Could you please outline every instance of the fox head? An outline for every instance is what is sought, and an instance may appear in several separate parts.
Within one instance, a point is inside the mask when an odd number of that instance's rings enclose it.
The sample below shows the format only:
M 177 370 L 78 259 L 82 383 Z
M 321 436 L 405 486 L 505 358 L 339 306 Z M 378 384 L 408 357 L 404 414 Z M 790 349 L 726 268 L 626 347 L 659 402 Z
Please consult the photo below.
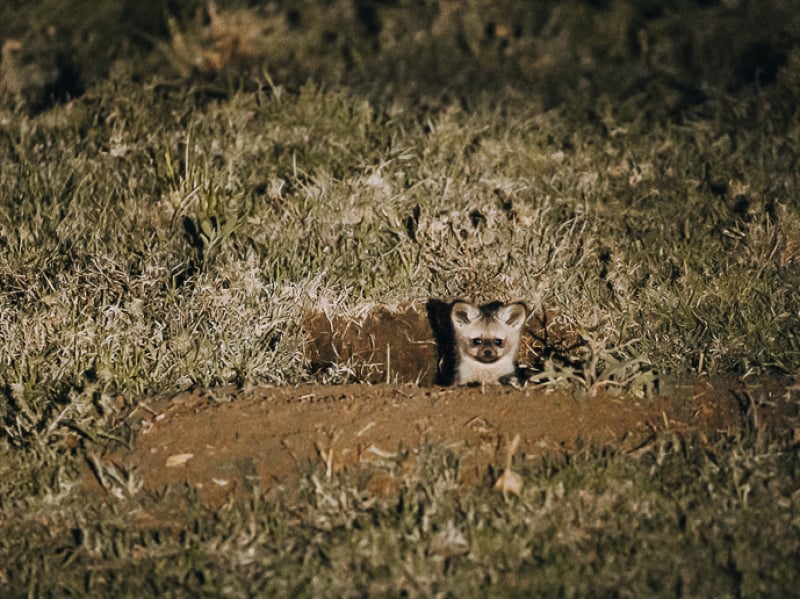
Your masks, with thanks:
M 467 356 L 484 364 L 494 363 L 509 355 L 513 359 L 518 349 L 522 327 L 527 317 L 527 309 L 524 303 L 503 304 L 499 302 L 478 306 L 461 301 L 453 303 L 451 315 L 455 333 L 457 353 L 462 357 Z

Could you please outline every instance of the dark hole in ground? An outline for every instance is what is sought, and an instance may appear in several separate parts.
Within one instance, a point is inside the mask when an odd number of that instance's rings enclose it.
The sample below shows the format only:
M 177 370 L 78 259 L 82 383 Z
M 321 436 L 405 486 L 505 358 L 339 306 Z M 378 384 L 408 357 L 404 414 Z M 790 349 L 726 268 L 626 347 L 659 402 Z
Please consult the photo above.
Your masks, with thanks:
M 308 313 L 303 321 L 308 341 L 306 349 L 314 373 L 346 378 L 350 382 L 369 382 L 416 383 L 422 386 L 449 385 L 453 379 L 453 335 L 450 320 L 451 302 L 431 298 L 424 307 L 409 306 L 393 311 L 381 306 L 360 319 L 342 316 L 329 317 L 321 312 Z M 552 318 L 544 310 L 535 311 L 527 322 L 518 360 L 534 370 L 540 369 L 544 357 L 564 352 L 575 344 L 575 336 L 552 325 Z

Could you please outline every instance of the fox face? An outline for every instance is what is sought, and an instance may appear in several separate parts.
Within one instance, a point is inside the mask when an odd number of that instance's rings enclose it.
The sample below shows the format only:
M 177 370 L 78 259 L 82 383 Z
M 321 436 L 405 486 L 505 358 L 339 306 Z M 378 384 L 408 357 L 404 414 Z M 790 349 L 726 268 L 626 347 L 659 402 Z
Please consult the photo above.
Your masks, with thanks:
M 527 307 L 521 303 L 504 304 L 497 302 L 480 306 L 458 301 L 453 304 L 451 316 L 455 334 L 457 361 L 457 384 L 466 384 L 472 382 L 497 382 L 500 378 L 514 374 L 516 367 L 516 354 L 519 346 L 522 328 L 527 318 Z

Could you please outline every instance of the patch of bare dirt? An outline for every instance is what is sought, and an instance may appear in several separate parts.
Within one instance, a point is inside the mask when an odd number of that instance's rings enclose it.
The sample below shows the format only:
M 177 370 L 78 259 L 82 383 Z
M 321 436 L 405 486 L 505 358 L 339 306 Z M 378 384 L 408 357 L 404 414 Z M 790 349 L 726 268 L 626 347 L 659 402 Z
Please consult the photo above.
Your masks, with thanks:
M 348 367 L 354 380 L 372 382 L 391 380 L 392 384 L 309 385 L 259 388 L 247 391 L 223 390 L 187 392 L 162 403 L 143 399 L 133 416 L 138 433 L 134 450 L 101 457 L 105 461 L 136 472 L 146 487 L 155 491 L 190 484 L 208 506 L 215 507 L 255 485 L 264 490 L 290 484 L 306 464 L 313 463 L 332 473 L 348 466 L 395 458 L 400 448 L 415 448 L 424 443 L 442 444 L 461 456 L 461 482 L 465 485 L 483 484 L 505 464 L 509 444 L 519 434 L 519 450 L 530 460 L 546 454 L 568 454 L 588 445 L 608 446 L 636 455 L 645 451 L 658 432 L 669 431 L 692 440 L 743 430 L 766 431 L 794 445 L 800 441 L 800 386 L 784 381 L 745 383 L 734 379 L 711 382 L 701 379 L 661 386 L 661 395 L 650 399 L 611 396 L 581 397 L 565 390 L 556 392 L 531 385 L 519 391 L 508 387 L 462 388 L 435 386 L 442 358 L 449 304 L 431 301 L 423 311 L 412 307 L 393 313 L 381 308 L 358 321 L 310 313 L 305 320 L 308 359 L 315 370 Z M 557 331 L 546 314 L 530 319 L 523 343 L 521 361 L 534 366 L 539 357 L 569 348 L 569 334 Z M 396 483 L 378 473 L 367 492 L 384 493 Z
M 408 307 L 398 312 L 394 312 L 381 308 L 359 320 L 338 316 L 328 318 L 323 312 L 306 314 L 304 325 L 308 340 L 306 350 L 312 369 L 318 372 L 342 366 L 351 369 L 351 379 L 373 383 L 389 380 L 401 382 L 416 382 L 424 386 L 433 384 L 436 378 L 437 366 L 437 346 L 427 317 L 414 307 Z
M 422 442 L 443 444 L 462 456 L 462 483 L 469 486 L 485 480 L 488 472 L 504 467 L 507 443 L 519 433 L 520 449 L 530 460 L 547 453 L 568 453 L 587 445 L 609 446 L 635 454 L 661 430 L 698 438 L 755 426 L 776 428 L 791 444 L 800 440 L 796 391 L 750 390 L 738 381 L 715 387 L 703 379 L 671 386 L 667 395 L 647 400 L 625 397 L 578 398 L 567 392 L 549 393 L 540 388 L 424 388 L 408 385 L 369 385 L 269 387 L 243 392 L 194 392 L 180 395 L 163 404 L 150 406 L 152 412 L 139 412 L 141 428 L 134 451 L 106 458 L 135 469 L 147 488 L 159 491 L 168 485 L 192 484 L 209 507 L 218 506 L 254 483 L 264 490 L 291 483 L 303 464 L 315 462 L 332 471 L 393 456 L 399 447 L 418 447 Z

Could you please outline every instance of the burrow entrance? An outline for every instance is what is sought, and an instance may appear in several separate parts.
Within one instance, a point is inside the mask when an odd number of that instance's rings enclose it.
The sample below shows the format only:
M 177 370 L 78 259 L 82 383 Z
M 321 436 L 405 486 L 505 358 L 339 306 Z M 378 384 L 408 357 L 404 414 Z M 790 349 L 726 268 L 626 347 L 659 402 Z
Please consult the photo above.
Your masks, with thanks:
M 304 324 L 307 340 L 306 354 L 309 358 L 312 371 L 337 382 L 400 383 L 415 383 L 421 386 L 447 384 L 449 374 L 442 371 L 441 359 L 444 352 L 449 351 L 447 333 L 450 315 L 450 303 L 431 299 L 425 306 L 407 306 L 395 311 L 380 307 L 360 319 L 341 316 L 329 317 L 322 312 L 312 312 L 305 315 Z M 520 362 L 536 369 L 546 355 L 566 351 L 575 345 L 576 336 L 553 325 L 552 316 L 542 310 L 530 315 L 525 328 L 518 358 Z

